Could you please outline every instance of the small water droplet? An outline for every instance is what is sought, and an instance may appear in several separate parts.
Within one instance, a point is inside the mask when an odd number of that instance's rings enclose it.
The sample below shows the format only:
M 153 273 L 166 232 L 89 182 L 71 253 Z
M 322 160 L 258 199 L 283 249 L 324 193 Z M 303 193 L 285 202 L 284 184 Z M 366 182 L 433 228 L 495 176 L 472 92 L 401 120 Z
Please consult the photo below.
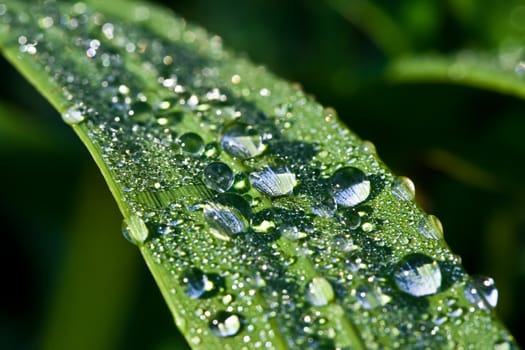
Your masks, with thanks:
M 329 303 L 334 300 L 335 295 L 333 289 L 331 285 L 325 278 L 321 277 L 314 277 L 306 286 L 306 298 L 311 305 L 318 306 L 323 306 Z
M 521 77 L 525 75 L 525 61 L 521 61 L 517 63 L 515 67 L 515 73 L 519 76 Z
M 206 157 L 211 159 L 214 158 L 218 157 L 220 154 L 220 149 L 219 144 L 215 142 L 211 142 L 211 143 L 206 144 L 204 152 L 204 154 Z
M 189 132 L 184 134 L 180 136 L 178 140 L 182 151 L 189 154 L 198 155 L 202 154 L 204 147 L 204 142 L 201 136 L 193 132 Z
M 328 194 L 326 194 L 319 198 L 314 199 L 312 205 L 311 209 L 313 214 L 322 217 L 328 218 L 333 217 L 337 209 L 337 204 L 332 196 Z
M 220 311 L 212 317 L 208 324 L 211 333 L 218 337 L 224 338 L 225 337 L 231 337 L 237 335 L 241 331 L 243 324 L 243 316 L 233 313 L 224 311 Z
M 411 179 L 407 177 L 401 176 L 395 179 L 392 184 L 391 188 L 392 194 L 401 200 L 406 201 L 412 201 L 415 197 L 415 186 Z
M 234 180 L 234 174 L 231 168 L 227 164 L 220 162 L 212 162 L 206 166 L 203 172 L 203 181 L 207 187 L 218 192 L 225 192 L 229 190 L 233 184 Z
M 392 298 L 386 294 L 384 294 L 379 286 L 367 285 L 363 284 L 358 286 L 356 290 L 356 296 L 358 301 L 363 308 L 369 310 L 374 309 L 378 307 L 386 305 Z
M 436 216 L 432 215 L 427 215 L 429 216 L 424 217 L 419 221 L 418 225 L 418 229 L 421 234 L 425 237 L 429 239 L 443 239 L 443 227 L 440 221 Z
M 442 277 L 440 268 L 436 261 L 426 255 L 417 253 L 405 257 L 396 265 L 394 275 L 395 282 L 400 290 L 410 295 L 418 297 L 436 294 L 441 286 Z
M 224 286 L 224 280 L 219 274 L 207 274 L 197 268 L 191 268 L 184 271 L 181 276 L 181 282 L 184 287 L 184 293 L 189 297 L 193 299 L 198 299 L 209 298 L 217 295 Z
M 148 228 L 144 222 L 138 215 L 133 215 L 123 221 L 123 228 L 122 233 L 125 239 L 133 244 L 137 245 L 142 243 L 148 238 L 149 232 Z
M 242 172 L 235 175 L 234 183 L 233 188 L 236 192 L 241 193 L 245 193 L 249 191 L 251 187 L 249 179 L 247 175 L 243 172 Z
M 285 166 L 281 166 L 275 168 L 267 167 L 260 171 L 250 173 L 250 182 L 258 191 L 268 196 L 275 197 L 290 194 L 297 183 L 296 176 Z
M 279 230 L 282 236 L 288 239 L 293 241 L 305 238 L 307 235 L 306 233 L 301 231 L 297 226 L 289 225 L 284 225 L 279 227 Z
M 74 107 L 67 109 L 62 115 L 62 117 L 63 121 L 70 125 L 75 125 L 80 123 L 84 121 L 85 119 L 83 112 L 78 108 Z
M 232 156 L 244 160 L 259 156 L 266 148 L 263 142 L 262 136 L 252 127 L 248 125 L 239 123 L 234 123 L 224 129 L 221 141 L 221 145 L 226 152 Z
M 338 170 L 331 176 L 332 194 L 336 203 L 341 206 L 346 207 L 353 207 L 365 201 L 368 197 L 370 193 L 370 182 L 362 171 L 353 167 L 345 167 Z
M 374 226 L 373 224 L 369 222 L 366 222 L 361 225 L 361 230 L 362 228 L 363 232 L 369 233 L 373 231 L 374 230 Z
M 485 310 L 489 310 L 495 308 L 497 304 L 498 298 L 498 291 L 492 278 L 483 276 L 473 276 L 465 285 L 464 293 L 466 298 L 471 304 L 476 305 L 480 309 Z
M 217 238 L 228 241 L 231 237 L 244 232 L 249 228 L 249 221 L 248 221 L 250 206 L 242 197 L 232 194 L 227 194 L 229 195 L 218 196 L 215 201 L 205 204 L 203 212 L 204 218 L 208 225 L 211 233 Z

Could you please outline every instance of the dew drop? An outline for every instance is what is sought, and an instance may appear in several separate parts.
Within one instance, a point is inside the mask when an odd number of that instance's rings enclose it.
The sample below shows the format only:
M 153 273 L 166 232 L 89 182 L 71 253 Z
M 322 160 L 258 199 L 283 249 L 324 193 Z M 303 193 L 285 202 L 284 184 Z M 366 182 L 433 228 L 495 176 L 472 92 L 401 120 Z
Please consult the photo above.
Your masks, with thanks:
M 358 286 L 356 290 L 356 296 L 358 301 L 363 308 L 369 310 L 374 309 L 378 307 L 386 305 L 392 298 L 388 295 L 382 292 L 381 287 L 363 284 Z
M 443 227 L 441 222 L 436 216 L 432 215 L 427 215 L 429 216 L 424 217 L 419 221 L 418 226 L 418 231 L 425 237 L 429 239 L 443 239 Z
M 220 311 L 210 320 L 208 325 L 211 333 L 218 337 L 222 338 L 235 336 L 241 331 L 243 323 L 243 317 L 237 314 L 229 312 L 224 311 Z
M 203 152 L 204 148 L 204 142 L 201 136 L 193 132 L 189 132 L 184 134 L 180 136 L 178 140 L 182 151 L 189 154 L 195 155 L 199 155 Z
M 399 199 L 405 201 L 412 201 L 415 197 L 415 186 L 411 179 L 407 177 L 401 176 L 395 179 L 392 184 L 391 189 L 393 195 Z
M 466 283 L 464 291 L 465 296 L 468 301 L 472 304 L 483 310 L 489 310 L 495 308 L 497 304 L 498 298 L 498 291 L 495 285 L 493 278 L 482 276 L 474 276 Z
M 508 341 L 504 340 L 498 340 L 494 345 L 494 350 L 509 350 L 518 349 L 514 344 Z
M 297 184 L 296 176 L 285 166 L 275 168 L 267 167 L 260 171 L 252 172 L 249 177 L 252 185 L 254 187 L 260 192 L 271 197 L 276 197 L 286 195 L 291 193 L 293 189 Z
M 221 145 L 226 152 L 232 156 L 244 160 L 259 156 L 265 149 L 262 137 L 255 129 L 248 125 L 239 123 L 233 123 L 224 130 L 221 139 Z
M 70 125 L 75 125 L 80 123 L 84 121 L 86 119 L 85 118 L 81 110 L 77 108 L 73 107 L 68 109 L 61 115 L 64 122 Z
M 368 197 L 370 193 L 370 182 L 362 171 L 353 167 L 345 167 L 337 170 L 331 177 L 332 194 L 336 203 L 341 206 L 346 207 L 353 207 L 365 201 Z
M 125 239 L 132 243 L 132 244 L 137 245 L 142 243 L 148 238 L 149 232 L 148 228 L 144 222 L 140 217 L 136 215 L 132 215 L 123 222 L 123 228 L 122 233 Z
M 234 174 L 231 168 L 226 164 L 222 162 L 212 162 L 206 166 L 203 172 L 203 181 L 205 185 L 209 188 L 218 192 L 225 192 L 229 190 L 232 186 L 234 181 Z
M 311 209 L 313 214 L 317 216 L 322 217 L 328 218 L 333 217 L 337 209 L 337 204 L 332 196 L 327 194 L 319 198 L 314 199 L 312 205 Z
M 220 154 L 220 148 L 219 144 L 215 142 L 212 142 L 205 145 L 204 154 L 207 158 L 212 159 L 218 157 Z
M 207 274 L 197 268 L 190 268 L 183 272 L 180 280 L 184 287 L 184 293 L 189 297 L 193 299 L 198 299 L 209 298 L 217 295 L 224 286 L 224 280 L 219 274 Z
M 203 213 L 205 221 L 207 222 L 211 234 L 220 239 L 228 241 L 234 236 L 244 232 L 249 228 L 249 222 L 247 218 L 249 215 L 249 205 L 242 197 L 232 194 L 217 197 L 216 201 L 211 202 L 204 205 Z
M 441 286 L 442 275 L 439 266 L 435 260 L 424 254 L 416 253 L 405 257 L 395 266 L 394 279 L 396 284 L 401 291 L 416 297 L 436 294 Z
M 251 187 L 250 182 L 248 176 L 244 173 L 242 172 L 235 175 L 234 183 L 233 188 L 236 192 L 241 193 L 245 193 L 249 191 Z
M 321 277 L 314 277 L 306 286 L 306 298 L 309 303 L 315 306 L 324 306 L 333 301 L 335 296 L 333 289 L 331 285 L 325 278 Z
M 282 236 L 289 240 L 294 241 L 302 239 L 307 237 L 307 234 L 299 229 L 297 226 L 291 225 L 284 225 L 279 227 L 279 230 Z

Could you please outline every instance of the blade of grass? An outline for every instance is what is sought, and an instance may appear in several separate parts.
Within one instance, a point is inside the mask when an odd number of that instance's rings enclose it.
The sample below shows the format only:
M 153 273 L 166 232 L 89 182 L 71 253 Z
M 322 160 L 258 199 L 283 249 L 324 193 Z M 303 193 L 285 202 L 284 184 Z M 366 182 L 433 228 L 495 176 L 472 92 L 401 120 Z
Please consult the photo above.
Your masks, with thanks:
M 222 49 L 220 40 L 151 5 L 100 1 L 71 4 L 48 1 L 42 6 L 13 1 L 0 19 L 0 41 L 3 54 L 44 94 L 70 124 L 91 153 L 102 172 L 124 216 L 130 240 L 137 244 L 180 328 L 194 349 L 272 348 L 276 349 L 333 347 L 359 349 L 397 346 L 405 348 L 479 346 L 489 344 L 512 344 L 512 337 L 486 307 L 474 307 L 464 296 L 472 291 L 464 285 L 470 279 L 444 241 L 437 221 L 427 215 L 410 199 L 414 196 L 406 179 L 396 178 L 378 158 L 371 143 L 364 142 L 338 122 L 335 112 L 324 108 L 281 80 Z M 454 314 L 460 322 L 446 322 Z
M 353 1 L 331 0 L 327 0 L 328 5 L 350 22 L 365 33 L 387 56 L 393 58 L 411 51 L 411 43 L 401 27 L 397 24 L 395 19 L 393 19 L 379 7 L 375 5 L 372 1 L 362 0 Z
M 392 62 L 386 69 L 386 78 L 390 81 L 396 83 L 431 82 L 460 84 L 495 91 L 501 93 L 515 96 L 521 98 L 525 98 L 525 84 L 523 80 L 523 72 L 525 68 L 521 66 L 519 58 L 514 55 L 501 56 L 472 52 L 465 52 L 450 57 L 434 55 L 406 57 Z

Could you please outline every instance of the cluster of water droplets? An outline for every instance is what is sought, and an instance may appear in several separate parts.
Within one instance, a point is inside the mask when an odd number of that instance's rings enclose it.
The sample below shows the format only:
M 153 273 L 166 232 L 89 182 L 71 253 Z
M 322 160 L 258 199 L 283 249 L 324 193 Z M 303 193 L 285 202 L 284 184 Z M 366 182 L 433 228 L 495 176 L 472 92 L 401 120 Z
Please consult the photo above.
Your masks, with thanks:
M 461 288 L 465 300 L 472 308 L 487 310 L 496 306 L 497 291 L 491 278 L 468 278 L 456 258 L 444 247 L 442 225 L 436 217 L 424 214 L 414 202 L 415 188 L 410 178 L 393 176 L 377 159 L 374 144 L 362 141 L 335 122 L 335 113 L 309 100 L 304 94 L 241 60 L 224 63 L 220 37 L 211 37 L 179 20 L 169 20 L 171 30 L 160 38 L 147 25 L 138 27 L 100 14 L 81 3 L 60 5 L 53 1 L 33 12 L 35 28 L 15 35 L 12 41 L 21 54 L 34 57 L 63 89 L 65 100 L 71 102 L 62 115 L 65 122 L 83 128 L 111 173 L 129 212 L 122 232 L 127 240 L 142 247 L 174 279 L 168 282 L 172 292 L 199 321 L 189 333 L 190 342 L 200 345 L 206 332 L 220 338 L 241 337 L 247 348 L 271 348 L 277 332 L 287 335 L 290 348 L 351 348 L 348 332 L 357 327 L 365 347 L 383 348 L 383 340 L 397 348 L 426 345 L 417 340 L 433 338 L 437 344 L 447 344 L 448 327 L 467 321 L 461 299 L 450 299 L 447 293 Z M 44 40 L 46 31 L 55 27 L 75 38 L 73 49 L 87 68 L 82 70 L 54 53 L 60 50 Z M 0 3 L 0 19 L 14 28 L 30 20 L 7 15 L 9 6 Z M 135 12 L 134 23 L 147 23 L 152 14 L 140 5 Z M 430 298 L 439 306 L 434 318 L 427 315 Z M 141 66 L 136 72 L 126 69 L 127 59 Z M 69 12 L 69 16 L 58 17 L 56 9 Z M 143 81 L 154 83 L 146 89 Z M 402 326 L 396 323 L 405 315 Z M 90 74 L 102 70 L 105 75 Z

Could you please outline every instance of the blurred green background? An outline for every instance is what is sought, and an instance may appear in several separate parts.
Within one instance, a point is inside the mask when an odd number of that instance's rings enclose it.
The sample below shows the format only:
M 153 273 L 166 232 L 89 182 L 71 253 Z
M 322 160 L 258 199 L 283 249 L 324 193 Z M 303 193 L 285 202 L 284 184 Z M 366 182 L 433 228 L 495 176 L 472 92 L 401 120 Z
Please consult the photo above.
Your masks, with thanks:
M 460 255 L 468 273 L 494 276 L 500 293 L 497 312 L 521 344 L 525 344 L 521 327 L 525 322 L 525 303 L 521 294 L 525 284 L 525 187 L 523 177 L 525 154 L 525 101 L 491 91 L 445 83 L 400 83 L 385 79 L 384 72 L 390 62 L 406 55 L 430 52 L 448 54 L 467 49 L 484 51 L 495 55 L 508 45 L 525 47 L 525 7 L 521 1 L 475 0 L 409 0 L 403 1 L 275 0 L 165 1 L 181 16 L 222 36 L 227 47 L 248 57 L 289 81 L 298 82 L 323 105 L 334 107 L 353 131 L 376 144 L 380 157 L 398 174 L 409 176 L 416 184 L 418 202 L 430 213 L 437 215 L 444 224 L 446 239 L 453 251 Z M 0 260 L 3 296 L 0 302 L 0 349 L 187 349 L 185 343 L 174 327 L 171 317 L 136 248 L 127 243 L 120 235 L 121 217 L 97 169 L 78 139 L 43 99 L 1 58 L 0 133 L 0 217 L 4 239 Z M 522 58 L 522 48 L 515 56 Z

